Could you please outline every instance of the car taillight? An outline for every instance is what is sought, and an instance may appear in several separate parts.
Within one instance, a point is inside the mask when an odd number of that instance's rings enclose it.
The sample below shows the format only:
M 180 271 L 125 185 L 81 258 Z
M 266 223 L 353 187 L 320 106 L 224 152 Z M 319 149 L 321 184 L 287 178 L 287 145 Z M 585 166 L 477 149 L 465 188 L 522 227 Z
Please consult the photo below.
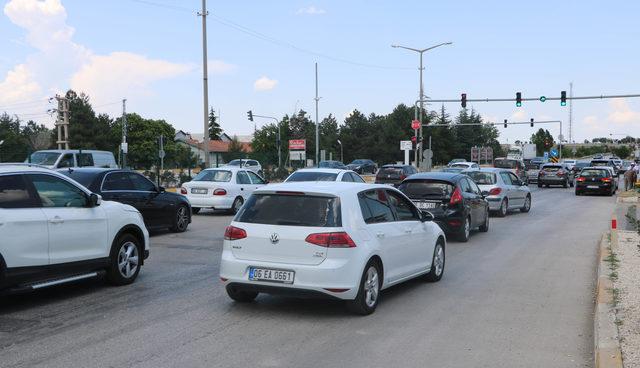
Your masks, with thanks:
M 601 181 L 604 182 L 610 183 L 612 180 L 611 178 L 602 178 Z
M 502 189 L 498 187 L 499 188 L 493 188 L 489 191 L 489 195 L 499 195 L 501 193 Z
M 227 226 L 225 230 L 224 239 L 227 240 L 237 240 L 242 239 L 247 237 L 247 234 L 245 230 L 234 226 Z
M 228 192 L 224 189 L 222 189 L 218 188 L 213 191 L 213 195 L 226 195 L 227 193 Z
M 187 189 L 183 187 L 180 188 L 180 192 L 183 196 L 184 195 L 188 194 Z
M 575 180 L 579 182 L 583 182 L 587 179 L 584 177 L 579 177 Z
M 559 175 L 559 177 L 564 175 L 564 171 L 563 170 L 559 170 L 556 174 L 558 177 Z
M 450 199 L 449 205 L 454 205 L 463 201 L 463 197 L 459 188 L 457 186 Z
M 308 235 L 305 240 L 307 242 L 316 245 L 329 248 L 351 248 L 356 247 L 356 245 L 350 236 L 345 232 L 334 232 L 330 233 L 316 233 Z

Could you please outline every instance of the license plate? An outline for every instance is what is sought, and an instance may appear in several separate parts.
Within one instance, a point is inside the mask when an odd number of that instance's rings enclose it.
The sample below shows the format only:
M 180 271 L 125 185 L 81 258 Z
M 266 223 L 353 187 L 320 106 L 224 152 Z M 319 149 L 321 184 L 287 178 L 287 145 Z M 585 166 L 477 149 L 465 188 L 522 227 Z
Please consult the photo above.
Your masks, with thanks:
M 206 189 L 196 188 L 192 188 L 191 191 L 192 194 L 207 194 L 208 190 Z
M 587 188 L 590 189 L 597 189 L 600 187 L 596 185 L 588 185 Z
M 432 209 L 436 208 L 437 204 L 438 203 L 432 202 L 417 202 L 416 204 L 419 210 L 420 209 L 424 209 L 424 210 L 428 209 Z
M 295 271 L 278 270 L 274 269 L 256 268 L 252 267 L 249 270 L 249 280 L 256 281 L 264 281 L 292 284 L 294 280 Z

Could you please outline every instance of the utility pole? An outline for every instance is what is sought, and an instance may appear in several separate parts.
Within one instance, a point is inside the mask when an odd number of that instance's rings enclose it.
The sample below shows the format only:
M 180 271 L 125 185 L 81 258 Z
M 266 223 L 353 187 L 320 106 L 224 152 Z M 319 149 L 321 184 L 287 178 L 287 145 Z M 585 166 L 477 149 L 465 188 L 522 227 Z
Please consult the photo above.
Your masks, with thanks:
M 202 16 L 202 31 L 203 35 L 202 37 L 203 59 L 203 92 L 204 128 L 203 145 L 205 168 L 210 168 L 209 141 L 209 132 L 208 109 L 209 104 L 208 97 L 208 88 L 207 47 L 207 40 L 206 19 L 208 12 L 206 9 L 206 0 L 202 0 L 202 11 L 197 15 Z
M 122 102 L 123 106 L 122 119 L 122 133 L 121 156 L 121 166 L 122 168 L 126 168 L 126 156 L 128 152 L 127 137 L 127 132 L 128 126 L 127 128 L 126 109 L 126 99 L 123 99 Z
M 319 167 L 319 130 L 318 109 L 318 105 L 320 98 L 318 95 L 318 65 L 316 61 L 315 66 L 315 105 L 316 109 L 315 116 L 316 125 L 315 146 L 315 161 L 316 167 Z
M 573 98 L 572 90 L 573 84 L 574 83 L 570 82 L 569 102 L 569 141 L 570 143 L 573 142 L 572 137 L 572 96 Z
M 55 97 L 58 103 L 58 117 L 56 121 L 57 131 L 58 138 L 56 144 L 57 142 L 58 149 L 69 149 L 68 131 L 69 119 L 69 110 L 68 99 L 57 94 Z

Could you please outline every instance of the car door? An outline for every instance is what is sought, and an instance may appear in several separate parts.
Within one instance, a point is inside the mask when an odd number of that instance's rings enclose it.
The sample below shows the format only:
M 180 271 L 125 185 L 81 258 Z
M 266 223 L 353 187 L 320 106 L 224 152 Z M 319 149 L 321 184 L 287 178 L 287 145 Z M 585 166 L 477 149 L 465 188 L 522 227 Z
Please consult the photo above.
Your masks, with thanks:
M 111 246 L 109 237 L 106 213 L 100 206 L 90 207 L 88 195 L 81 189 L 70 182 L 57 176 L 48 174 L 26 174 L 32 184 L 39 199 L 48 222 L 49 248 L 49 254 L 50 264 L 56 264 L 87 260 L 107 257 Z
M 479 226 L 483 224 L 485 215 L 483 212 L 485 211 L 481 194 L 478 187 L 478 191 L 475 191 L 472 184 L 477 187 L 470 179 L 466 178 L 461 178 L 460 181 L 460 185 L 465 204 L 470 210 L 471 218 L 471 226 L 475 227 Z
M 237 195 L 239 195 L 246 201 L 250 195 L 252 191 L 252 184 L 247 171 L 243 170 L 239 170 L 236 174 L 236 181 L 238 190 L 239 190 Z
M 21 173 L 0 175 L 0 252 L 5 261 L 7 267 L 45 266 L 49 264 L 49 250 L 48 223 L 46 215 L 40 206 L 30 184 Z
M 507 198 L 509 207 L 513 207 L 517 206 L 517 195 L 514 188 L 513 182 L 513 178 L 517 179 L 516 175 L 510 172 L 503 171 L 499 173 L 500 176 L 504 184 L 505 195 Z
M 405 277 L 427 269 L 435 244 L 429 244 L 429 238 L 426 232 L 426 226 L 422 221 L 418 210 L 402 193 L 389 189 L 386 190 L 390 205 L 395 215 L 395 225 L 400 228 L 403 234 L 401 243 L 403 244 L 402 255 L 404 260 L 402 264 L 402 270 L 398 276 Z
M 152 182 L 141 174 L 134 172 L 126 172 L 132 185 L 132 195 L 135 199 L 135 207 L 141 212 L 147 226 L 168 226 L 173 225 L 175 206 L 173 199 L 168 196 L 165 192 L 160 192 L 157 186 Z
M 404 231 L 394 224 L 395 218 L 392 209 L 388 202 L 386 192 L 382 189 L 371 189 L 359 193 L 358 197 L 365 224 L 366 233 L 368 238 L 372 239 L 379 247 L 381 256 L 385 265 L 385 270 L 384 277 L 386 282 L 393 282 L 401 278 L 402 270 L 405 261 L 404 247 L 401 240 L 404 235 Z
M 517 207 L 519 208 L 523 206 L 527 193 L 524 188 L 522 181 L 512 173 L 509 172 L 508 174 L 511 180 L 511 190 L 510 194 L 513 201 L 512 204 L 513 207 Z
M 106 174 L 102 181 L 100 192 L 104 200 L 108 200 L 115 201 L 136 207 L 137 199 L 133 192 L 134 188 L 133 184 L 130 179 L 128 173 L 124 171 L 113 171 Z

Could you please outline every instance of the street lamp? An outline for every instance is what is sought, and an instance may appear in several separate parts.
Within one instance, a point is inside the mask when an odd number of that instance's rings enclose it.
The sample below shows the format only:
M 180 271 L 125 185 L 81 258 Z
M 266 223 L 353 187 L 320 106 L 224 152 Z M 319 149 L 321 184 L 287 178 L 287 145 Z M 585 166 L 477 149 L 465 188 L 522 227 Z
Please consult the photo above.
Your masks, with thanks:
M 422 147 L 422 140 L 423 134 L 422 125 L 423 103 L 423 95 L 424 97 L 423 88 L 423 53 L 441 46 L 447 45 L 451 45 L 453 42 L 447 42 L 439 44 L 423 49 L 417 49 L 403 46 L 399 45 L 391 45 L 391 47 L 396 48 L 400 48 L 416 52 L 420 54 L 420 64 L 419 68 L 420 74 L 420 82 L 419 95 L 420 105 L 419 116 L 416 110 L 416 118 L 420 121 L 419 134 L 419 140 L 420 150 L 416 146 L 415 159 L 416 165 L 419 166 L 419 159 L 420 157 L 419 152 Z
M 343 154 L 343 147 L 341 142 L 338 138 L 337 142 L 340 146 L 341 150 L 341 162 L 344 163 Z

